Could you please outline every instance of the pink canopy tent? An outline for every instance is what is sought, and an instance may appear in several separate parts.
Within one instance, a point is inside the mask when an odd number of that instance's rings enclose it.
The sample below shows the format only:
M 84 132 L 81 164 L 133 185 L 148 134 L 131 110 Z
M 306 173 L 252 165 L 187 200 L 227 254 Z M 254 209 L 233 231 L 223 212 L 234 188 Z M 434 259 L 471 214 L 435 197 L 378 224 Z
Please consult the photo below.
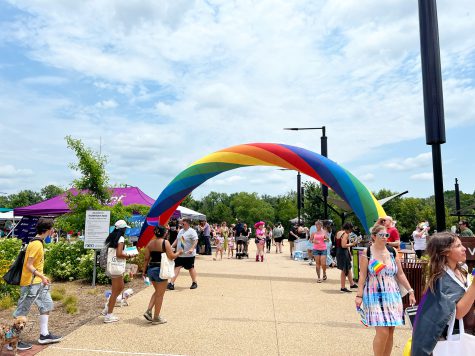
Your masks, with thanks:
M 23 216 L 56 216 L 68 213 L 70 212 L 68 205 L 65 201 L 66 193 L 33 205 L 14 209 L 14 215 Z M 125 206 L 136 204 L 150 206 L 156 201 L 147 195 L 137 187 L 126 187 L 124 188 L 111 188 L 112 192 L 112 196 L 108 205 L 114 205 L 120 202 Z M 71 189 L 68 191 L 75 195 L 77 194 L 77 189 Z

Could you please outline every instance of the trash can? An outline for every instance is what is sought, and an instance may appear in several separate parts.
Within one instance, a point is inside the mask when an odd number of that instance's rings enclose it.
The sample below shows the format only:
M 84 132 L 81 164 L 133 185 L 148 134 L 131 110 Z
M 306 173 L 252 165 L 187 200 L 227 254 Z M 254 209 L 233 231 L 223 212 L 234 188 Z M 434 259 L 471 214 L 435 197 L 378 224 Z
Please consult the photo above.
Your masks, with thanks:
M 426 274 L 428 262 L 419 260 L 411 260 L 409 261 L 401 261 L 402 266 L 405 274 L 411 286 L 414 290 L 415 300 L 416 298 L 416 304 L 419 304 L 423 294 L 426 284 Z M 405 310 L 409 305 L 409 297 L 407 294 L 403 299 L 403 306 Z

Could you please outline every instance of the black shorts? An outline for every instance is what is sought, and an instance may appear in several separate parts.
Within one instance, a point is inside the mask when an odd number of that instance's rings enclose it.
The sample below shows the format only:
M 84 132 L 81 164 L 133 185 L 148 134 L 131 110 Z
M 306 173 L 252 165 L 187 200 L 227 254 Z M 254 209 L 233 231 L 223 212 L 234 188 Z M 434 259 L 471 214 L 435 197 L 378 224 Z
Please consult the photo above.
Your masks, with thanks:
M 187 270 L 194 268 L 194 264 L 195 258 L 194 256 L 192 257 L 177 257 L 175 260 L 175 267 L 182 267 Z
M 282 237 L 277 237 L 273 239 L 275 240 L 274 241 L 277 243 L 281 243 L 283 239 Z

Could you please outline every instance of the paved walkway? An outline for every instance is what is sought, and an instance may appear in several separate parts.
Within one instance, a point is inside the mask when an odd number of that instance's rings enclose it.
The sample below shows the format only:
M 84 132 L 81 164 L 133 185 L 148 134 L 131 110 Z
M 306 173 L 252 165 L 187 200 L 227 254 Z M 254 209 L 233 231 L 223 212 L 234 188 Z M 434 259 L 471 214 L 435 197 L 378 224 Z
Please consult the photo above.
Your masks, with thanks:
M 121 319 L 118 323 L 104 324 L 100 316 L 70 334 L 60 343 L 43 350 L 39 355 L 219 355 L 343 355 L 371 355 L 374 330 L 362 327 L 354 306 L 354 294 L 341 294 L 339 290 L 339 271 L 333 268 L 328 271 L 329 280 L 321 284 L 316 284 L 315 269 L 306 263 L 289 260 L 287 252 L 279 255 L 272 253 L 266 256 L 264 263 L 256 263 L 253 259 L 212 261 L 211 256 L 198 256 L 196 262 L 199 289 L 190 290 L 191 279 L 186 271 L 182 270 L 174 291 L 166 291 L 162 313 L 168 320 L 167 324 L 152 326 L 142 316 L 154 288 L 150 287 L 130 298 L 130 307 L 116 308 L 116 313 Z M 396 329 L 393 355 L 401 355 L 405 343 L 411 334 L 408 326 Z

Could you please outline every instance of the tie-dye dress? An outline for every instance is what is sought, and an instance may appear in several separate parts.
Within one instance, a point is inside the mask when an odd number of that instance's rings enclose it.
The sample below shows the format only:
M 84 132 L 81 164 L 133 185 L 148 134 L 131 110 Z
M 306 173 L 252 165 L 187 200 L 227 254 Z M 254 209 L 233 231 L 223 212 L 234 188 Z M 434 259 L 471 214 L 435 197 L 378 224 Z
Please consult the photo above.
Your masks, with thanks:
M 378 263 L 372 263 L 377 261 L 372 256 L 372 251 L 368 266 L 368 273 L 363 292 L 363 307 L 366 312 L 366 319 L 369 326 L 398 326 L 404 324 L 404 314 L 402 300 L 399 288 L 396 280 L 396 276 L 398 269 L 394 256 L 390 253 L 391 262 L 386 266 L 378 274 L 374 267 Z

